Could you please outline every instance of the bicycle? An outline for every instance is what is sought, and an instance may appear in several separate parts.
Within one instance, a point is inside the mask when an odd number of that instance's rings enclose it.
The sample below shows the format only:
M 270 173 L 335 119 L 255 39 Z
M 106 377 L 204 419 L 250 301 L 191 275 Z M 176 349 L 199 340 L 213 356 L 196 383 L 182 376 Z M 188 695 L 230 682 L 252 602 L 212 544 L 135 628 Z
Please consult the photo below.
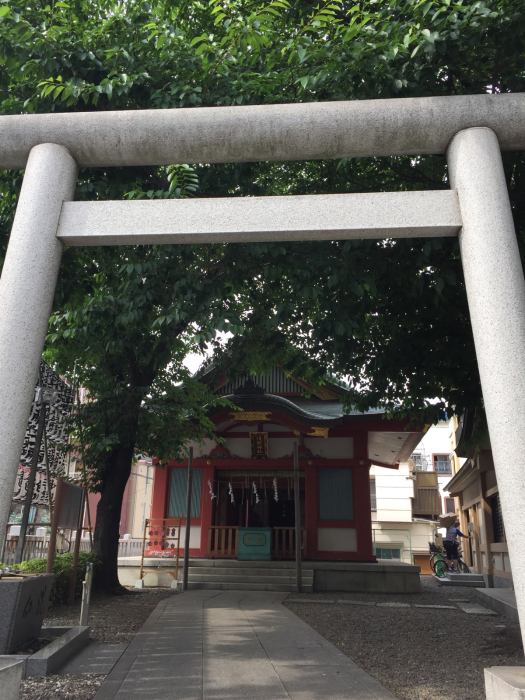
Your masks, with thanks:
M 442 546 L 439 547 L 433 543 L 429 543 L 430 553 L 431 553 L 430 560 L 430 564 L 431 568 L 436 575 L 441 578 L 447 576 L 449 572 L 445 548 Z M 458 572 L 467 574 L 471 571 L 463 559 L 461 550 L 459 547 L 458 552 L 459 557 L 457 561 L 457 568 Z
M 434 542 L 429 542 L 430 556 L 430 566 L 433 572 L 439 577 L 443 577 L 447 575 L 448 571 L 448 567 L 446 563 L 446 554 L 443 546 L 437 546 Z

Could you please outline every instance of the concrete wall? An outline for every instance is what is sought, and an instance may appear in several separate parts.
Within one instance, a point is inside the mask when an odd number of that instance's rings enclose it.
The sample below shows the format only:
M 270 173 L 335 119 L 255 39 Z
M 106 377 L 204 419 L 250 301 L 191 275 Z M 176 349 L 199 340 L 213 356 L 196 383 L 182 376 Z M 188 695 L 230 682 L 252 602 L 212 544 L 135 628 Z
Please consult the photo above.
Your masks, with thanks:
M 393 561 L 373 563 L 345 562 L 325 562 L 318 561 L 305 563 L 305 567 L 314 571 L 314 591 L 372 592 L 381 593 L 421 593 L 420 571 L 419 567 Z M 119 579 L 122 585 L 133 587 L 139 577 L 140 557 L 119 558 Z M 163 560 L 151 563 L 160 568 L 158 573 L 147 574 L 144 580 L 145 587 L 170 587 L 173 577 L 164 571 L 173 563 Z M 197 560 L 190 560 L 190 566 L 215 566 L 219 572 L 222 564 L 220 561 Z M 292 571 L 294 564 L 290 562 L 260 562 L 258 568 L 269 568 L 289 565 Z M 182 561 L 178 578 L 182 580 Z
M 153 467 L 150 461 L 140 459 L 132 468 L 132 473 L 129 480 L 129 487 L 125 493 L 122 511 L 121 524 L 121 537 L 125 534 L 130 534 L 132 538 L 140 538 L 143 536 L 144 520 L 150 518 L 153 488 Z
M 343 566 L 333 562 L 316 562 L 312 564 L 314 571 L 314 591 L 331 591 L 389 593 L 421 593 L 420 568 L 397 562 L 380 562 L 373 564 L 359 563 Z
M 319 527 L 317 531 L 318 535 L 318 550 L 321 552 L 353 552 L 357 551 L 357 532 L 355 528 L 339 528 Z
M 411 498 L 414 494 L 414 483 L 411 479 L 408 464 L 403 462 L 397 470 L 372 465 L 370 472 L 371 477 L 375 477 L 377 506 L 376 517 L 377 521 L 411 522 L 412 516 Z
M 373 539 L 376 547 L 393 548 L 399 548 L 401 551 L 401 561 L 408 563 L 413 563 L 413 556 L 420 554 L 428 554 L 429 550 L 429 541 L 432 541 L 433 537 L 432 531 L 436 524 L 432 522 L 419 521 L 417 522 L 395 522 L 373 523 Z

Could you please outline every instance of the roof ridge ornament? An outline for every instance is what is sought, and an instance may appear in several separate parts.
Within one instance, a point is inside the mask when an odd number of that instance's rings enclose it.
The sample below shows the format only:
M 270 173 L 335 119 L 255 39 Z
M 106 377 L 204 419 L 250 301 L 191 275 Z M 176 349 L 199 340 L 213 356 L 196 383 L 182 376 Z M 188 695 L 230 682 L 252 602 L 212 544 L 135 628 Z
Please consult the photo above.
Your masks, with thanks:
M 260 398 L 266 394 L 265 390 L 254 382 L 251 377 L 248 377 L 243 386 L 241 386 L 234 390 L 234 395 L 240 398 L 245 399 L 250 399 L 255 400 Z

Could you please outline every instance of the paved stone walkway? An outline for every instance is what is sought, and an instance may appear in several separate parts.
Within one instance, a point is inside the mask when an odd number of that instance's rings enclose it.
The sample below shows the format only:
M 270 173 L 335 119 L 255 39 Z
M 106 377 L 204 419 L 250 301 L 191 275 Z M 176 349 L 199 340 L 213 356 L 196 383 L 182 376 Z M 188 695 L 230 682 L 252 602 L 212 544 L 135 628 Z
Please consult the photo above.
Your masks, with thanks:
M 394 696 L 316 632 L 282 605 L 287 593 L 198 591 L 184 593 L 160 603 L 117 663 L 96 695 L 94 700 L 396 700 Z

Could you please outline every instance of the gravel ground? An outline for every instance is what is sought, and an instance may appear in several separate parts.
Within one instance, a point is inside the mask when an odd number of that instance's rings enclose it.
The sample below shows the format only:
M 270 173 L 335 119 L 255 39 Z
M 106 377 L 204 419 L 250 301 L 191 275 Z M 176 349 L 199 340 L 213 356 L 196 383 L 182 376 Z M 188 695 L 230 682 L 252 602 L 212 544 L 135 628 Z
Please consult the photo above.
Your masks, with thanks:
M 374 607 L 338 604 L 316 605 L 293 603 L 294 598 L 329 599 L 346 599 L 380 603 L 385 602 L 454 605 L 454 598 L 480 603 L 475 593 L 467 588 L 441 588 L 432 577 L 422 577 L 423 594 L 397 595 L 353 594 L 293 594 L 284 602 L 288 607 L 402 700 L 484 700 L 483 668 L 492 666 L 524 665 L 519 626 L 502 616 L 469 615 L 460 610 Z M 93 596 L 90 621 L 92 639 L 97 642 L 116 643 L 130 642 L 157 604 L 177 592 L 170 589 L 141 589 L 121 597 Z M 22 682 L 20 700 L 91 700 L 104 680 L 104 675 L 53 676 L 42 679 L 33 678 Z M 80 603 L 73 606 L 55 606 L 49 613 L 45 625 L 77 625 L 80 612 Z M 444 674 L 445 661 L 449 666 L 452 658 L 452 672 Z
M 22 682 L 20 693 L 20 700 L 92 700 L 92 699 L 104 680 L 106 676 L 102 675 L 83 674 L 79 675 L 59 676 L 53 675 L 42 678 L 29 678 Z
M 156 588 L 146 588 L 142 589 L 130 589 L 127 595 L 119 596 L 93 595 L 90 607 L 89 624 L 91 628 L 90 637 L 94 642 L 114 643 L 130 642 L 134 637 L 158 603 L 167 598 L 177 594 L 177 590 Z M 80 600 L 72 606 L 64 605 L 56 606 L 49 610 L 48 614 L 44 621 L 44 625 L 51 626 L 57 626 L 78 625 L 80 616 Z
M 129 643 L 134 637 L 158 603 L 167 598 L 177 594 L 176 590 L 168 589 L 147 589 L 131 590 L 128 595 L 116 597 L 112 596 L 92 595 L 89 624 L 91 628 L 90 636 L 93 641 L 105 643 Z M 20 700 L 91 700 L 105 679 L 105 675 L 82 674 L 65 676 L 53 675 L 42 678 L 29 678 L 21 683 Z M 80 614 L 80 601 L 72 606 L 63 605 L 55 606 L 49 610 L 43 625 L 52 626 L 77 626 Z
M 483 668 L 494 666 L 525 665 L 519 625 L 500 615 L 477 615 L 467 614 L 461 610 L 377 607 L 339 604 L 315 605 L 293 602 L 294 598 L 331 599 L 335 601 L 345 599 L 380 603 L 393 602 L 432 605 L 455 605 L 453 599 L 467 600 L 480 604 L 480 600 L 473 591 L 462 587 L 446 588 L 441 586 L 431 577 L 422 577 L 423 593 L 406 595 L 354 594 L 292 594 L 285 602 L 286 606 L 402 700 L 485 700 Z M 452 670 L 445 673 L 446 666 Z

